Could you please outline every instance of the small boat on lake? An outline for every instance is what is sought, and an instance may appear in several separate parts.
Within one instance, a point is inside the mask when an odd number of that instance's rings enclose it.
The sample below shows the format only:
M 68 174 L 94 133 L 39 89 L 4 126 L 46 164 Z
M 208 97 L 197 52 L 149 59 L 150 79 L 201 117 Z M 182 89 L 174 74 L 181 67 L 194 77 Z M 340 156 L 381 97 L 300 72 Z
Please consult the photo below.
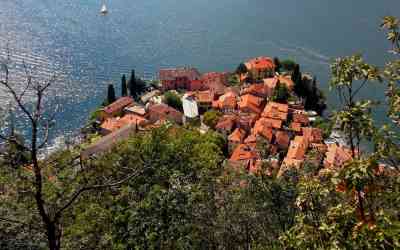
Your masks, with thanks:
M 104 15 L 108 14 L 108 10 L 105 3 L 103 3 L 103 4 L 100 11 L 101 14 Z

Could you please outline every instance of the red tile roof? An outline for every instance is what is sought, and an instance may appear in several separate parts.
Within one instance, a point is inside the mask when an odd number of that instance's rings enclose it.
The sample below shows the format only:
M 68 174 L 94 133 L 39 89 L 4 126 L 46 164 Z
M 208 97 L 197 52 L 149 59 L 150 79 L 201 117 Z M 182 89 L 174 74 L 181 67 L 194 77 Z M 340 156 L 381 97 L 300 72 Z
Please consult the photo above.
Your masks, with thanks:
M 290 125 L 290 129 L 293 131 L 297 132 L 301 132 L 302 131 L 301 128 L 301 124 L 296 122 L 292 122 Z
M 260 84 L 252 84 L 248 87 L 244 88 L 241 92 L 241 95 L 250 94 L 261 97 L 267 97 L 269 92 L 268 91 L 268 86 L 262 83 Z
M 229 135 L 228 140 L 231 142 L 238 143 L 242 143 L 246 136 L 246 131 L 242 129 L 238 128 L 237 127 L 231 135 Z
M 229 73 L 223 72 L 211 72 L 203 74 L 201 78 L 205 86 L 210 90 L 216 94 L 221 94 L 221 96 L 224 92 L 225 86 L 227 85 Z
M 283 165 L 289 166 L 293 165 L 298 167 L 304 160 L 305 154 L 308 148 L 308 141 L 302 136 L 296 136 L 294 140 L 292 141 L 291 141 L 288 152 L 283 162 Z
M 234 116 L 228 115 L 224 115 L 226 116 L 221 117 L 215 127 L 215 129 L 221 131 L 226 131 L 231 132 L 234 128 L 236 124 L 236 117 Z
M 121 118 L 117 117 L 118 118 L 109 118 L 104 121 L 101 125 L 101 128 L 109 132 L 114 132 L 124 127 L 129 124 L 138 125 L 138 126 L 142 126 L 146 125 L 148 121 L 144 118 L 140 116 L 133 114 L 128 114 Z
M 310 143 L 321 143 L 323 140 L 323 134 L 322 130 L 318 128 L 308 127 L 303 127 L 302 130 L 304 138 Z
M 262 114 L 263 117 L 282 120 L 282 121 L 286 121 L 287 120 L 288 112 L 288 105 L 286 104 L 282 104 L 274 102 L 269 102 L 266 106 Z
M 324 161 L 324 166 L 329 168 L 336 167 L 343 167 L 344 163 L 352 159 L 351 149 L 346 148 L 338 145 L 334 143 L 335 144 L 328 144 L 328 150 L 326 154 L 326 157 Z
M 150 106 L 149 109 L 148 113 L 149 119 L 153 122 L 164 119 L 165 120 L 171 120 L 178 123 L 182 123 L 182 119 L 183 115 L 182 113 L 167 105 L 162 103 L 163 104 L 155 104 Z
M 278 78 L 278 79 L 281 84 L 285 84 L 286 86 L 289 90 L 293 90 L 294 88 L 294 83 L 291 78 L 290 76 L 284 76 L 280 75 Z
M 255 146 L 257 142 L 257 138 L 255 134 L 250 134 L 244 141 L 245 144 L 250 144 L 254 146 Z
M 276 132 L 275 137 L 275 143 L 281 148 L 288 148 L 290 142 L 290 138 L 287 132 L 282 130 L 280 130 Z
M 267 78 L 263 79 L 264 85 L 266 85 L 268 88 L 273 90 L 273 88 L 274 90 L 278 82 L 278 78 L 276 77 L 270 77 L 272 78 Z
M 238 126 L 246 129 L 249 130 L 252 128 L 259 117 L 257 114 L 251 113 L 239 113 L 238 119 L 237 120 Z
M 271 124 L 263 118 L 260 118 L 255 124 L 253 131 L 254 134 L 263 136 L 271 142 L 273 137 L 273 132 Z
M 257 114 L 261 113 L 262 111 L 263 102 L 263 98 L 258 97 L 250 94 L 246 94 L 246 95 L 241 96 L 239 104 L 240 111 L 241 110 L 245 112 L 253 112 Z
M 196 100 L 200 103 L 209 103 L 211 104 L 213 100 L 213 97 L 210 91 L 208 90 L 204 91 L 201 91 L 197 92 L 196 96 Z
M 113 113 L 122 111 L 124 108 L 132 104 L 133 104 L 134 100 L 130 97 L 122 97 L 120 98 L 114 102 L 103 108 L 104 112 L 108 114 L 113 114 Z
M 232 91 L 230 91 L 224 94 L 225 95 L 220 96 L 217 102 L 213 102 L 213 107 L 216 107 L 220 109 L 235 109 L 237 104 L 237 99 L 238 97 L 236 93 Z
M 259 158 L 259 156 L 255 149 L 252 147 L 248 145 L 244 144 L 239 144 L 234 150 L 230 158 L 230 161 L 238 161 L 255 160 Z
M 275 69 L 275 65 L 272 58 L 266 57 L 256 57 L 258 58 L 254 58 L 246 62 L 245 64 L 248 70 L 254 70 L 252 69 L 259 70 L 273 70 Z
M 159 72 L 159 77 L 161 81 L 166 80 L 174 80 L 177 78 L 182 78 L 184 77 L 188 79 L 189 80 L 195 80 L 200 79 L 200 74 L 198 70 L 194 68 L 182 67 L 184 68 L 177 68 L 165 69 L 161 69 Z
M 295 112 L 297 113 L 293 113 L 293 122 L 303 124 L 301 125 L 307 126 L 309 123 L 309 119 L 307 114 L 303 113 Z

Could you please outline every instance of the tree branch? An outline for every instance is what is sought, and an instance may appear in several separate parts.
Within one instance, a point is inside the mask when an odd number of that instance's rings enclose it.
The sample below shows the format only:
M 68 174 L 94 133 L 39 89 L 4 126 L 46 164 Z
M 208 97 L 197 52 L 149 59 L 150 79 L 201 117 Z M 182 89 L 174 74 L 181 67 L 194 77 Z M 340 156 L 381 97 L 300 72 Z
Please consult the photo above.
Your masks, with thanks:
M 351 97 L 352 98 L 354 98 L 359 91 L 363 88 L 366 83 L 368 79 L 364 79 L 363 83 L 354 91 Z
M 105 184 L 101 185 L 96 185 L 92 186 L 84 187 L 80 189 L 71 197 L 67 203 L 56 212 L 55 217 L 55 218 L 59 218 L 64 210 L 65 210 L 72 205 L 77 198 L 83 193 L 87 191 L 98 189 L 102 189 L 107 188 L 118 186 L 124 183 L 134 177 L 137 176 L 143 172 L 144 171 L 137 171 L 123 179 L 114 183 Z
M 9 219 L 0 217 L 0 221 L 3 221 L 16 224 L 19 224 L 26 227 L 33 228 L 36 230 L 41 231 L 42 231 L 42 229 L 33 225 L 23 222 L 16 220 Z

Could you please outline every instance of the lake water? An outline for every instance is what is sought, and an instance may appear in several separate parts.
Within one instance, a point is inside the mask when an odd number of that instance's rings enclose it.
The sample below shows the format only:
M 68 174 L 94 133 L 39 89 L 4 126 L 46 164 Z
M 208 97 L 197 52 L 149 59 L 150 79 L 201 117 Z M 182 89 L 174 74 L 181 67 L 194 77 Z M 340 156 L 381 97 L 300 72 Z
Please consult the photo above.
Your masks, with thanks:
M 192 65 L 201 71 L 232 70 L 242 61 L 251 57 L 263 55 L 294 59 L 300 63 L 303 71 L 315 73 L 323 89 L 328 90 L 329 64 L 332 58 L 362 52 L 370 62 L 381 66 L 385 61 L 385 52 L 390 48 L 378 26 L 382 16 L 399 14 L 400 0 L 279 0 L 253 0 L 249 1 L 229 0 L 105 0 L 110 12 L 105 18 L 99 15 L 102 0 L 0 0 L 0 53 L 5 56 L 7 44 L 15 61 L 20 64 L 23 60 L 29 65 L 33 65 L 41 77 L 47 77 L 57 71 L 58 79 L 52 90 L 57 101 L 51 100 L 52 105 L 57 102 L 59 109 L 56 117 L 57 121 L 53 136 L 70 133 L 83 125 L 89 113 L 99 105 L 106 95 L 106 83 L 112 79 L 116 84 L 118 94 L 120 74 L 128 74 L 133 67 L 140 75 L 153 75 L 161 67 Z M 372 86 L 363 95 L 382 98 L 383 86 Z M 335 94 L 329 94 L 329 104 L 334 108 L 336 101 Z M 2 105 L 9 100 L 0 92 L 0 101 Z M 14 79 L 18 81 L 22 77 L 17 74 Z

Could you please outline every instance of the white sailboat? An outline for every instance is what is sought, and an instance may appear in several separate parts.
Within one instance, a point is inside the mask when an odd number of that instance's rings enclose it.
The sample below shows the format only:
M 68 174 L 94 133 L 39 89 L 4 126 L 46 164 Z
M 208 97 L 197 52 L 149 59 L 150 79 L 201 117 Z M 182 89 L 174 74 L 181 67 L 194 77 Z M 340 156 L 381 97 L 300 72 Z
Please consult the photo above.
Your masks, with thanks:
M 101 8 L 100 12 L 102 15 L 106 15 L 108 12 L 108 10 L 105 3 L 104 2 Z

